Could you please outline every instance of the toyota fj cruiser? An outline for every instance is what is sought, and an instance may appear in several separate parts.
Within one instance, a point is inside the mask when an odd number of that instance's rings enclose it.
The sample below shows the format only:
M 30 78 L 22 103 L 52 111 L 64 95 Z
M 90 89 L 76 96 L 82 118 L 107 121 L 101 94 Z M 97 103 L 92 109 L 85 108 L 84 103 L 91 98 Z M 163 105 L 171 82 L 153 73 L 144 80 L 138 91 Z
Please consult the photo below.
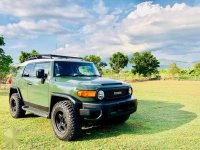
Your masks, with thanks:
M 137 100 L 133 95 L 132 97 L 133 90 L 131 86 L 123 82 L 115 80 L 103 78 L 101 76 L 93 63 L 85 61 L 78 57 L 74 57 L 57 55 L 35 55 L 30 57 L 23 63 L 18 66 L 16 73 L 10 88 L 9 96 L 10 112 L 13 118 L 18 118 L 23 117 L 26 111 L 33 113 L 37 115 L 51 119 L 54 132 L 59 139 L 68 141 L 76 139 L 80 134 L 83 122 L 100 122 L 115 121 L 117 123 L 123 123 L 129 118 L 130 114 L 135 112 L 137 108 Z

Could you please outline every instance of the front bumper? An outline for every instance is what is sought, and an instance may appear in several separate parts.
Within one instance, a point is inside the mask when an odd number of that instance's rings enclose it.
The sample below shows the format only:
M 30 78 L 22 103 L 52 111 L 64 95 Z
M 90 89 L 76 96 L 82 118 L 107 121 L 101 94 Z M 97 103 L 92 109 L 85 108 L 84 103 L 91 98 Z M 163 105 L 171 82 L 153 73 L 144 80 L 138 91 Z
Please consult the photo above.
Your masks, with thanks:
M 132 96 L 132 97 L 125 99 L 121 100 L 104 102 L 88 103 L 82 103 L 82 107 L 80 110 L 80 115 L 85 119 L 83 120 L 94 121 L 107 120 L 111 118 L 114 118 L 119 116 L 126 115 L 133 113 L 137 110 L 137 100 L 136 98 Z

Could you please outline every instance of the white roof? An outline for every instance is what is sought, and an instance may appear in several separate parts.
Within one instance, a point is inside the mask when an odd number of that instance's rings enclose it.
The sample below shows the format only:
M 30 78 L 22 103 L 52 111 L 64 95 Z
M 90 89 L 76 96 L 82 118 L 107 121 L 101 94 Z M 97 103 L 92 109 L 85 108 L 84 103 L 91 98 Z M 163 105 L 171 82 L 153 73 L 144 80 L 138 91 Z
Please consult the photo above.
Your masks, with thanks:
M 37 62 L 42 62 L 49 61 L 47 62 L 58 61 L 65 61 L 80 62 L 87 62 L 89 61 L 78 60 L 80 59 L 67 58 L 69 59 L 61 58 L 56 58 L 54 59 L 35 59 L 26 61 L 18 65 L 19 66 L 24 66 L 30 63 Z

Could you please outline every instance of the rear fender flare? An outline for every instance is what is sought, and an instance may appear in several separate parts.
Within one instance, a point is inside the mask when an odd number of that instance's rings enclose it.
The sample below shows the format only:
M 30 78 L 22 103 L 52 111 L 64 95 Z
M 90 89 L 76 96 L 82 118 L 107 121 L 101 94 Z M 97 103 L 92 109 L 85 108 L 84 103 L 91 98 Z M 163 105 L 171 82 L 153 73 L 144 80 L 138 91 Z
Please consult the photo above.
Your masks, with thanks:
M 14 93 L 18 93 L 20 98 L 21 98 L 22 101 L 23 99 L 23 98 L 21 94 L 20 89 L 17 87 L 12 87 L 11 85 L 9 92 L 9 100 L 13 92 Z M 15 92 L 12 91 L 17 91 Z

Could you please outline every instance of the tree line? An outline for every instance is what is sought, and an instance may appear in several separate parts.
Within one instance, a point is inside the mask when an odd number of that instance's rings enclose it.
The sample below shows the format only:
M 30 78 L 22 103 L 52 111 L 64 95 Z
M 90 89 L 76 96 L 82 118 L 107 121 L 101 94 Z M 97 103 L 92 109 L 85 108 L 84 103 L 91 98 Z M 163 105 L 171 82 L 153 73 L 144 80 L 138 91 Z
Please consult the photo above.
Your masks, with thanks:
M 150 74 L 158 73 L 159 61 L 150 53 L 152 52 L 147 52 L 137 53 L 139 52 L 134 53 L 132 57 L 129 60 L 128 56 L 120 52 L 115 52 L 117 53 L 113 53 L 111 57 L 109 59 L 109 64 L 113 72 L 119 74 L 123 68 L 127 67 L 128 63 L 132 64 L 132 73 L 135 74 L 137 74 L 136 73 L 146 77 L 152 75 Z M 88 61 L 93 62 L 101 74 L 103 73 L 103 69 L 108 65 L 107 63 L 102 61 L 101 57 L 96 55 L 89 55 L 82 58 L 86 61 Z M 20 57 L 19 55 L 19 60 L 21 63 L 25 61 L 26 57 L 36 54 L 38 54 L 39 53 L 35 50 L 34 49 L 31 53 L 22 51 Z
M 159 61 L 150 53 L 152 52 L 144 52 L 140 53 L 138 52 L 134 53 L 132 57 L 129 60 L 128 56 L 120 52 L 115 52 L 117 53 L 113 53 L 111 57 L 109 59 L 109 64 L 113 72 L 118 74 L 127 66 L 129 62 L 132 66 L 131 72 L 134 74 L 138 74 L 144 76 L 144 77 L 151 76 L 151 74 L 158 73 Z M 101 68 L 101 69 L 100 73 L 104 67 L 108 65 L 104 62 L 101 62 L 101 58 L 98 56 L 94 55 L 90 55 L 85 57 L 84 56 L 84 60 L 93 62 L 96 64 L 105 64 L 103 65 L 97 65 L 98 67 L 96 68 Z M 94 61 L 94 60 L 98 60 L 98 63 L 95 62 Z
M 138 75 L 140 79 L 141 77 L 150 78 L 152 77 L 152 75 L 157 78 L 175 78 L 186 79 L 190 79 L 193 77 L 197 78 L 200 74 L 200 62 L 197 62 L 193 67 L 193 68 L 188 69 L 184 69 L 180 68 L 175 64 L 177 63 L 171 63 L 168 67 L 168 68 L 164 70 L 164 69 L 159 70 L 160 64 L 159 60 L 150 52 L 149 51 L 145 51 L 140 53 L 138 52 L 134 53 L 130 58 L 126 55 L 120 52 L 113 53 L 110 57 L 109 59 L 108 65 L 106 62 L 102 61 L 101 57 L 96 55 L 90 55 L 86 56 L 83 58 L 85 61 L 89 61 L 94 63 L 101 74 L 105 75 L 106 74 L 119 74 L 122 72 L 127 72 L 124 74 L 129 75 Z M 20 57 L 19 55 L 19 60 L 21 63 L 24 62 L 26 57 L 37 54 L 39 53 L 35 50 L 32 50 L 32 52 L 26 52 L 22 51 Z M 130 70 L 126 71 L 124 69 L 126 68 L 129 63 L 130 63 L 132 67 Z M 110 69 L 105 69 L 105 67 L 109 65 L 110 65 Z
M 176 63 L 171 63 L 168 68 L 167 70 L 161 69 L 159 72 L 160 76 L 165 79 L 173 78 L 177 79 L 190 80 L 200 80 L 200 62 L 195 63 L 191 68 L 186 69 L 178 67 Z
M 181 75 L 179 74 L 185 75 L 187 74 L 192 75 L 199 76 L 200 72 L 200 62 L 196 63 L 192 69 L 186 70 L 177 67 L 176 63 L 172 63 L 169 67 L 168 70 L 158 70 L 160 63 L 157 59 L 152 53 L 148 51 L 146 51 L 139 53 L 140 52 L 135 52 L 130 58 L 126 55 L 120 52 L 113 53 L 109 58 L 109 61 L 107 65 L 107 63 L 102 61 L 101 57 L 96 55 L 89 55 L 84 57 L 83 59 L 87 61 L 93 62 L 96 66 L 100 73 L 101 74 L 105 73 L 105 67 L 109 65 L 110 65 L 110 69 L 113 73 L 118 74 L 127 67 L 128 63 L 129 64 L 133 67 L 132 68 L 129 73 L 136 75 L 136 74 L 142 77 L 150 77 L 153 75 L 159 76 L 159 74 L 169 74 L 172 76 Z M 0 50 L 0 80 L 4 78 L 9 72 L 13 72 L 16 68 L 11 65 L 13 62 L 13 60 L 10 55 L 6 55 L 3 49 L 1 47 Z M 19 63 L 23 63 L 27 57 L 32 55 L 39 54 L 36 50 L 33 50 L 30 52 L 21 51 L 21 53 L 19 57 Z M 4 46 L 5 45 L 4 38 L 0 36 L 0 46 Z

